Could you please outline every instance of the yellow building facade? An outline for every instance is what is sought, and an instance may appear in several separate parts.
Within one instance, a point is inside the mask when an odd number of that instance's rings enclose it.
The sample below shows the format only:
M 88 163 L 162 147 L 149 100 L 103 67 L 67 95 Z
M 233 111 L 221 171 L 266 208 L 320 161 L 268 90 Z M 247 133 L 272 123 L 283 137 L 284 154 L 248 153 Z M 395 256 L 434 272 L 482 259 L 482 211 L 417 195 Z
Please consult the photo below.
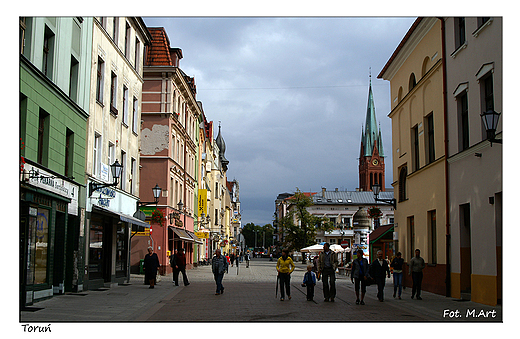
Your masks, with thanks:
M 395 214 L 395 230 L 398 236 L 397 251 L 401 251 L 406 263 L 414 256 L 415 249 L 420 249 L 427 266 L 424 270 L 423 290 L 441 294 L 447 293 L 445 280 L 447 259 L 446 248 L 446 171 L 444 121 L 443 74 L 441 22 L 435 18 L 418 18 L 414 23 L 393 54 L 378 77 L 390 81 L 391 91 L 392 109 L 389 116 L 392 120 L 393 186 L 396 193 L 397 207 Z M 411 278 L 405 274 L 405 286 L 411 286 Z

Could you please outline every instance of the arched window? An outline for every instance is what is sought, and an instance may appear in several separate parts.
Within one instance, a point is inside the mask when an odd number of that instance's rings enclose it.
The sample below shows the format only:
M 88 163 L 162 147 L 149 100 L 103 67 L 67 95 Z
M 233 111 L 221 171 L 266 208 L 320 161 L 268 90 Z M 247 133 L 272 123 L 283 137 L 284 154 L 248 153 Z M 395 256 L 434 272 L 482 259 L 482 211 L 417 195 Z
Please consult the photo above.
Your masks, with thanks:
M 430 67 L 430 59 L 427 55 L 423 61 L 422 67 L 421 78 L 425 76 L 425 75 L 428 71 Z
M 400 102 L 402 100 L 403 96 L 403 90 L 402 86 L 401 86 L 398 91 L 398 102 Z
M 407 171 L 407 167 L 405 166 L 401 168 L 399 172 L 399 183 L 398 181 L 399 187 L 399 201 L 403 201 L 407 199 L 406 194 L 406 183 Z
M 416 78 L 414 73 L 411 73 L 409 80 L 409 92 L 415 87 L 417 83 L 416 82 Z

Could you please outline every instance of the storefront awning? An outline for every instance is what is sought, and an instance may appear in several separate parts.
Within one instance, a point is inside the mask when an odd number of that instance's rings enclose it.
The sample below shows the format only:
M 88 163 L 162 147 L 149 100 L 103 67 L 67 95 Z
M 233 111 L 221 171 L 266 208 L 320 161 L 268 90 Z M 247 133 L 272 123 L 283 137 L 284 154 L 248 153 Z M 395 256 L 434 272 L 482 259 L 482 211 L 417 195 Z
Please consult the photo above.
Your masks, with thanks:
M 377 241 L 389 232 L 393 232 L 394 230 L 394 226 L 395 225 L 391 224 L 390 225 L 380 226 L 369 235 L 369 243 L 372 244 Z
M 180 239 L 184 241 L 193 242 L 193 238 L 189 237 L 191 236 L 183 230 L 175 227 L 169 226 Z
M 126 222 L 132 224 L 132 231 L 138 231 L 143 232 L 145 228 L 149 228 L 150 226 L 149 224 L 131 216 L 121 213 L 113 211 L 94 205 L 93 207 L 93 211 L 95 211 L 107 214 L 111 214 L 118 217 L 121 221 Z
M 192 236 L 192 238 L 194 242 L 199 244 L 203 244 L 203 243 L 193 232 L 189 231 L 186 232 L 188 233 L 191 238 Z

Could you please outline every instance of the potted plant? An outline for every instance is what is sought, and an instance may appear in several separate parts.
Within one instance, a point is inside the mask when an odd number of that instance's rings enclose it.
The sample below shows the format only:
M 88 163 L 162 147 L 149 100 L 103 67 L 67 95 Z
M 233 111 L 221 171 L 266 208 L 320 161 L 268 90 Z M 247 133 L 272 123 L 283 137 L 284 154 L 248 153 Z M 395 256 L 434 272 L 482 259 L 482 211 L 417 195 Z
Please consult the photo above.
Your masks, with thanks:
M 376 206 L 372 206 L 368 208 L 367 213 L 368 211 L 368 216 L 369 218 L 376 219 L 382 216 L 383 214 L 381 210 L 377 207 Z
M 154 223 L 162 224 L 164 217 L 164 216 L 161 210 L 156 210 L 158 209 L 154 210 L 152 214 L 151 221 Z

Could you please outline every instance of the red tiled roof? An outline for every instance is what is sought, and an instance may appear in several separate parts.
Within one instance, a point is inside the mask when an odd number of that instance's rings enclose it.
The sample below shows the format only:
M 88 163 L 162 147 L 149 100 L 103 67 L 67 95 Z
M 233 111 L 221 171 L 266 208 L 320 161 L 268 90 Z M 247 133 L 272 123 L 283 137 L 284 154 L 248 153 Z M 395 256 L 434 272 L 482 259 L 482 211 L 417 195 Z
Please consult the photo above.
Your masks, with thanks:
M 146 65 L 151 66 L 171 66 L 172 62 L 170 54 L 170 45 L 169 40 L 163 27 L 149 27 L 148 29 L 152 37 L 151 45 L 148 49 L 146 61 Z

